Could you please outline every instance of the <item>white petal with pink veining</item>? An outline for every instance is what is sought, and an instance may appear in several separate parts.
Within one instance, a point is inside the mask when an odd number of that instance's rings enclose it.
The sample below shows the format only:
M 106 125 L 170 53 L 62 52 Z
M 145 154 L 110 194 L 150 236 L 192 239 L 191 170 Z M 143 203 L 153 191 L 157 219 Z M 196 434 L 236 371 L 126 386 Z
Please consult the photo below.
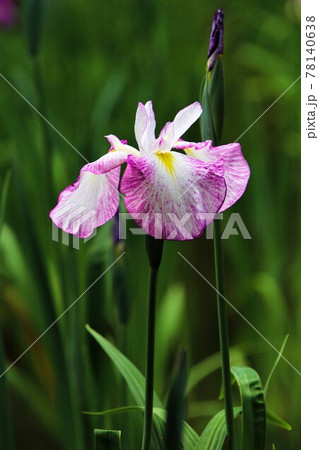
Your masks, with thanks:
M 156 124 L 155 117 L 151 101 L 149 101 L 144 105 L 141 103 L 138 104 L 135 123 L 135 134 L 136 138 L 139 148 L 142 153 L 150 153 L 153 149 L 155 141 L 155 130 Z
M 240 143 L 233 143 L 216 147 L 212 146 L 211 141 L 206 141 L 201 149 L 197 143 L 193 148 L 187 146 L 187 144 L 195 144 L 193 143 L 180 142 L 180 148 L 184 148 L 185 152 L 191 157 L 200 159 L 202 161 L 206 162 L 213 161 L 211 162 L 224 161 L 225 171 L 224 177 L 227 187 L 227 194 L 224 202 L 220 210 L 222 212 L 234 204 L 243 194 L 246 188 L 250 175 L 250 171 L 249 166 L 242 153 Z
M 175 146 L 178 140 L 190 127 L 194 122 L 198 120 L 202 112 L 202 108 L 199 102 L 195 102 L 178 112 L 173 121 L 166 124 L 162 130 L 159 137 L 160 147 L 162 151 L 168 151 Z
M 64 231 L 75 235 L 81 238 L 87 237 L 92 233 L 94 229 L 101 225 L 114 216 L 118 208 L 119 202 L 119 196 L 118 189 L 120 173 L 120 165 L 126 161 L 127 157 L 126 153 L 111 151 L 96 161 L 88 164 L 82 168 L 78 179 L 73 185 L 69 186 L 61 192 L 57 205 L 50 213 L 50 217 L 54 224 Z
M 127 160 L 128 164 L 121 182 L 121 191 L 125 196 L 124 201 L 127 209 L 137 223 L 151 236 L 171 240 L 189 240 L 198 237 L 208 224 L 212 222 L 223 202 L 226 194 L 226 186 L 220 168 L 210 163 L 205 163 L 176 152 L 152 154 L 138 158 L 130 155 Z M 192 189 L 186 189 L 192 184 Z

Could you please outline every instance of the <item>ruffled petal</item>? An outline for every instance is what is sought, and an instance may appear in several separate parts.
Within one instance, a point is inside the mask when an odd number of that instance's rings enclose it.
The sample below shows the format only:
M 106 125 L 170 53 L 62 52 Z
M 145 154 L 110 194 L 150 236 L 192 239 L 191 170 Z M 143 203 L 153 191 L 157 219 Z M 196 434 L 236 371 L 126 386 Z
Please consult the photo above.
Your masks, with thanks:
M 179 139 L 174 145 L 175 150 L 176 149 L 182 149 L 186 151 L 187 149 L 187 152 L 186 152 L 189 156 L 196 157 L 198 159 L 202 159 L 198 156 L 202 154 L 197 152 L 196 152 L 195 156 L 194 156 L 194 152 L 190 151 L 193 150 L 197 150 L 197 151 L 202 150 L 204 151 L 203 156 L 205 159 L 205 151 L 212 147 L 212 144 L 210 140 L 209 140 L 202 142 L 197 142 L 199 143 L 185 141 L 181 139 Z M 206 157 L 205 161 L 210 161 L 210 159 Z
M 92 234 L 93 230 L 100 226 L 113 217 L 118 208 L 119 202 L 119 196 L 118 189 L 120 174 L 120 165 L 126 162 L 128 154 L 115 151 L 111 151 L 96 161 L 85 165 L 81 170 L 77 181 L 62 191 L 59 197 L 57 206 L 50 213 L 50 217 L 54 224 L 66 232 L 77 236 L 81 238 L 85 238 Z
M 150 153 L 153 149 L 154 144 L 155 140 L 155 130 L 156 124 L 155 117 L 151 101 L 149 101 L 144 105 L 141 103 L 138 104 L 135 123 L 135 132 L 136 140 L 138 144 L 139 148 L 142 153 Z
M 200 116 L 202 112 L 202 108 L 199 102 L 195 102 L 178 112 L 173 122 L 169 122 L 165 125 L 160 134 L 159 139 L 161 143 L 160 148 L 165 151 L 167 151 L 174 147 L 178 140 L 190 127 Z
M 125 195 L 124 202 L 128 211 L 140 227 L 153 237 L 171 240 L 189 240 L 198 237 L 208 224 L 212 222 L 216 214 L 224 201 L 226 193 L 226 185 L 220 168 L 211 163 L 205 163 L 182 154 L 175 152 L 164 152 L 152 154 L 138 158 L 130 155 L 127 160 L 128 164 L 121 182 L 121 191 Z
M 193 143 L 185 143 L 184 152 L 194 158 L 200 159 L 201 161 L 208 162 L 224 161 L 225 171 L 224 177 L 227 185 L 227 194 L 224 202 L 219 212 L 221 212 L 227 209 L 235 203 L 243 194 L 246 188 L 250 175 L 250 168 L 242 153 L 240 143 L 233 143 L 216 147 L 213 147 L 211 141 L 205 141 L 207 142 L 197 144 L 197 147 L 191 145 L 187 148 L 187 144 L 195 144 Z M 199 144 L 203 144 L 201 148 Z

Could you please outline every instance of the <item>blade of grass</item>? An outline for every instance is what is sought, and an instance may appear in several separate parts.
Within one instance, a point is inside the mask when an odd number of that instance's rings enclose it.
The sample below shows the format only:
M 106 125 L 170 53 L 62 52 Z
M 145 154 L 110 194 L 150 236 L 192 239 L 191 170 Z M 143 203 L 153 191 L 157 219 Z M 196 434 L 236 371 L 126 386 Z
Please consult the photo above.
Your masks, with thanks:
M 119 371 L 126 381 L 132 395 L 137 403 L 137 406 L 144 408 L 144 394 L 145 379 L 139 370 L 118 350 L 106 339 L 94 330 L 88 325 L 86 325 L 86 329 L 99 344 L 105 352 L 111 359 Z M 164 449 L 165 428 L 166 414 L 162 403 L 154 391 L 154 405 L 153 410 L 154 414 L 153 419 L 153 435 L 155 448 Z M 198 434 L 184 421 L 184 442 L 183 442 L 185 449 L 189 450 L 193 449 L 198 439 Z
M 221 410 L 213 417 L 207 425 L 202 433 L 194 450 L 222 450 L 224 447 L 225 440 L 227 436 L 227 430 L 226 421 L 225 410 Z M 241 411 L 241 407 L 234 407 L 233 410 L 234 420 Z
M 278 354 L 276 358 L 272 368 L 269 374 L 265 384 L 264 391 L 264 395 L 266 399 L 266 397 L 268 392 L 269 384 L 276 368 L 280 360 L 286 345 L 287 341 L 289 337 L 289 334 L 287 334 L 284 339 L 283 343 L 280 349 L 280 354 Z
M 291 425 L 284 420 L 279 417 L 275 414 L 267 409 L 266 416 L 267 422 L 274 425 L 284 429 L 288 431 L 291 431 L 292 429 Z
M 135 366 L 118 350 L 106 339 L 87 325 L 86 329 L 99 344 L 105 352 L 111 359 L 119 371 L 126 381 L 129 388 L 138 406 L 144 406 L 145 402 L 145 394 L 144 390 L 145 384 L 145 380 L 143 376 Z M 163 449 L 164 435 L 164 427 L 162 422 L 155 416 L 153 432 L 154 445 L 158 449 Z M 162 408 L 164 407 L 155 392 L 154 395 L 154 406 Z
M 14 449 L 13 431 L 9 391 L 7 381 L 5 377 L 0 377 L 0 382 L 0 448 L 10 450 Z M 7 171 L 3 184 L 0 205 L 0 241 L 2 237 L 2 227 L 4 220 L 5 210 L 11 175 L 11 171 Z M 6 368 L 6 362 L 3 339 L 1 329 L 0 332 L 0 374 L 4 372 Z M 0 286 L 2 286 L 1 282 Z
M 109 416 L 138 411 L 144 411 L 144 406 L 125 406 L 122 407 L 101 411 L 94 412 L 90 411 L 83 411 L 83 415 L 84 414 L 95 416 Z M 198 434 L 196 432 L 188 423 L 184 421 L 183 424 L 183 431 L 184 435 L 183 444 L 185 450 L 193 450 L 195 447 L 199 438 Z M 166 422 L 166 411 L 162 408 L 153 408 L 153 414 L 159 418 L 165 425 Z

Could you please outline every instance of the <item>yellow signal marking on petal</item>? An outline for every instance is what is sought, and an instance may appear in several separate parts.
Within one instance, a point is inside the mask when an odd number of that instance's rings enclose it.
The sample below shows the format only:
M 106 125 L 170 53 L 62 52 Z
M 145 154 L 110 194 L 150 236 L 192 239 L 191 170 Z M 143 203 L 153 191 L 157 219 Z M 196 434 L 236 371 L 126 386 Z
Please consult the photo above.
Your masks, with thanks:
M 196 159 L 197 158 L 196 155 L 195 151 L 191 148 L 187 148 L 183 150 L 185 151 L 184 152 L 189 156 Z
M 173 154 L 170 152 L 157 152 L 156 154 L 162 163 L 165 167 L 168 172 L 172 175 L 174 174 L 174 166 L 173 162 L 174 158 Z

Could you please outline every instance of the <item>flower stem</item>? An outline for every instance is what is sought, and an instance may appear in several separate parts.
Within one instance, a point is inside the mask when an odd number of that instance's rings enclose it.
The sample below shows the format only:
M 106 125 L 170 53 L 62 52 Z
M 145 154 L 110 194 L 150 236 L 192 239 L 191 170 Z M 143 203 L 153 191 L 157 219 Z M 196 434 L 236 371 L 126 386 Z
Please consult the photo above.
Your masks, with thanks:
M 234 426 L 232 392 L 229 352 L 228 324 L 227 315 L 227 306 L 223 297 L 225 293 L 223 266 L 223 254 L 221 238 L 221 224 L 220 220 L 214 220 L 214 247 L 215 269 L 217 296 L 218 322 L 219 330 L 220 349 L 222 364 L 222 375 L 224 390 L 224 398 L 227 432 L 230 450 L 234 449 Z
M 146 362 L 145 396 L 144 428 L 143 433 L 142 450 L 149 450 L 150 446 L 152 425 L 153 407 L 154 374 L 155 335 L 156 300 L 156 293 L 158 269 L 160 265 L 163 247 L 163 240 L 156 240 L 150 236 L 146 236 L 146 242 L 150 265 L 149 291 L 148 306 L 147 329 Z

